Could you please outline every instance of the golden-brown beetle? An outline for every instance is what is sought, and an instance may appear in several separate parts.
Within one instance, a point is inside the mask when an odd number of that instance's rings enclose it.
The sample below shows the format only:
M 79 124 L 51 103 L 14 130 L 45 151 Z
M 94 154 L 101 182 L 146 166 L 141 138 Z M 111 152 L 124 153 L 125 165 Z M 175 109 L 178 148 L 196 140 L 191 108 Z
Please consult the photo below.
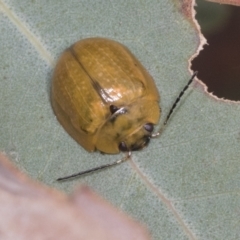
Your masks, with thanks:
M 65 51 L 60 58 L 55 69 L 52 83 L 51 96 L 53 109 L 59 121 L 70 135 L 81 145 L 87 150 L 91 152 L 97 150 L 101 152 L 113 154 L 121 152 L 127 152 L 126 157 L 116 162 L 79 173 L 81 174 L 117 164 L 129 158 L 132 151 L 141 149 L 149 143 L 150 138 L 158 135 L 160 133 L 153 134 L 154 125 L 158 123 L 160 117 L 159 96 L 158 91 L 152 78 L 143 66 L 129 50 L 121 44 L 115 41 L 103 38 L 90 38 L 81 40 L 74 44 Z M 72 177 L 80 174 L 75 174 L 69 177 Z M 68 178 L 68 177 L 58 179 L 60 180 Z M 173 109 L 171 109 L 168 119 Z

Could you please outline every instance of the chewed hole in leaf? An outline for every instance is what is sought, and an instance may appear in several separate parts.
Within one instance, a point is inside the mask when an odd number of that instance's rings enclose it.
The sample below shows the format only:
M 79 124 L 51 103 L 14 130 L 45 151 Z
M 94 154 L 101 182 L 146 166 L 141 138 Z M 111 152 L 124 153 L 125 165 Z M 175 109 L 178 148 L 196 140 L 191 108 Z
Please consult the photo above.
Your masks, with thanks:
M 202 33 L 207 40 L 208 44 L 204 46 L 204 50 L 201 51 L 198 57 L 194 59 L 192 67 L 194 71 L 199 71 L 198 76 L 208 87 L 208 91 L 220 98 L 224 98 L 232 100 L 240 100 L 240 83 L 239 79 L 240 73 L 240 27 L 239 29 L 240 21 L 240 8 L 235 6 L 226 5 L 222 5 L 205 1 L 197 1 L 197 5 L 195 9 L 197 13 L 196 17 L 201 28 Z

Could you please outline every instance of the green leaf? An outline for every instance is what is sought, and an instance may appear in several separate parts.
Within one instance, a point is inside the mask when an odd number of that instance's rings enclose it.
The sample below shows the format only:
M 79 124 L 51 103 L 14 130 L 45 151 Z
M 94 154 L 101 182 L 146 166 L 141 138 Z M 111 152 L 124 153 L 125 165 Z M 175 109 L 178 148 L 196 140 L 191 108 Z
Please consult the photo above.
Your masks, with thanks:
M 239 189 L 240 183 L 240 130 L 239 123 L 240 107 L 238 103 L 216 99 L 205 91 L 201 83 L 197 81 L 190 87 L 160 138 L 152 140 L 148 148 L 133 154 L 132 160 L 110 169 L 65 182 L 56 182 L 57 178 L 120 159 L 122 155 L 102 155 L 98 153 L 88 153 L 66 133 L 56 119 L 51 108 L 50 95 L 51 78 L 56 60 L 62 51 L 77 40 L 88 37 L 100 36 L 114 39 L 126 45 L 139 59 L 155 79 L 161 96 L 161 106 L 163 113 L 161 125 L 175 99 L 190 77 L 188 70 L 188 60 L 198 47 L 199 39 L 193 23 L 183 15 L 179 7 L 171 1 L 125 1 L 121 0 L 83 1 L 63 1 L 58 0 L 26 1 L 9 0 L 0 2 L 0 102 L 0 150 L 6 152 L 19 167 L 34 178 L 56 188 L 69 192 L 79 184 L 87 184 L 114 204 L 148 226 L 154 239 L 239 239 L 240 203 Z

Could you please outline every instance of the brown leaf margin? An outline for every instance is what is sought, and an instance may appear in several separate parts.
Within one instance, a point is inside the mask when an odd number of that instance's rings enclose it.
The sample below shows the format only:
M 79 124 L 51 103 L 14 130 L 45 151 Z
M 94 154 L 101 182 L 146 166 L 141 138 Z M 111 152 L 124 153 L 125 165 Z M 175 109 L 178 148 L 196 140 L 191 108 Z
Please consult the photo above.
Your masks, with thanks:
M 221 4 L 227 4 L 231 5 L 240 6 L 240 0 L 208 0 L 206 1 L 213 2 Z
M 150 239 L 149 234 L 145 228 L 112 206 L 92 191 L 86 186 L 80 186 L 73 195 L 67 196 L 58 191 L 45 186 L 32 180 L 15 168 L 3 153 L 0 153 L 0 239 L 16 239 L 20 240 L 25 239 L 53 239 L 88 240 L 92 239 L 96 240 L 145 240 Z

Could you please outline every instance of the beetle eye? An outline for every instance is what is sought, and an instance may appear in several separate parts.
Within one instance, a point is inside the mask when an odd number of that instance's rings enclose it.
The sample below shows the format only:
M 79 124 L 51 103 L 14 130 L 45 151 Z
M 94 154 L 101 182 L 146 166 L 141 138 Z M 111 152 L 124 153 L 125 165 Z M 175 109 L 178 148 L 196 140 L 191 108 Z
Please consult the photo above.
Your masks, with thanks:
M 147 131 L 151 133 L 152 132 L 153 132 L 154 127 L 152 123 L 147 123 L 144 125 L 144 129 Z
M 121 142 L 119 145 L 119 150 L 123 152 L 129 151 L 129 150 L 124 142 Z
M 113 114 L 120 109 L 114 105 L 110 105 L 110 112 Z

